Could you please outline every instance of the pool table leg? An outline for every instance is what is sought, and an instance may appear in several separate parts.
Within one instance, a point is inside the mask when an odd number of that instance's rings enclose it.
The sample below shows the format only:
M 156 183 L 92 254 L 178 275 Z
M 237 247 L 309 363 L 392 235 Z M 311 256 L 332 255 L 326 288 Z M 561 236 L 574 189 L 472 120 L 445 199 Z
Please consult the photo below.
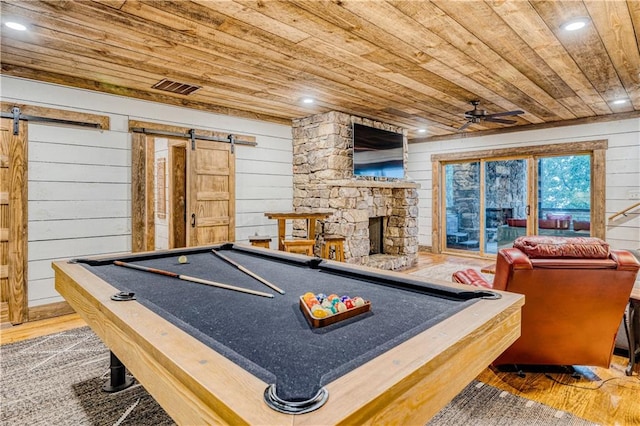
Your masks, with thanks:
M 126 368 L 113 352 L 110 351 L 110 380 L 102 386 L 103 391 L 111 393 L 117 392 L 125 389 L 129 387 L 134 383 L 134 379 L 126 374 Z

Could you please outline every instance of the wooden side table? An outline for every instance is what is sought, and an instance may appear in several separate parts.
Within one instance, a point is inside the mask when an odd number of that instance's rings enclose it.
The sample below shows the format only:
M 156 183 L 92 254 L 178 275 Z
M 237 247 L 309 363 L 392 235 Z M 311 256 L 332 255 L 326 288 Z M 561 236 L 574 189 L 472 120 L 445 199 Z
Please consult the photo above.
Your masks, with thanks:
M 307 240 L 315 240 L 315 233 L 316 221 L 328 218 L 333 212 L 324 211 L 322 212 L 315 212 L 311 213 L 299 212 L 267 212 L 263 214 L 270 219 L 274 219 L 278 221 L 278 250 L 285 250 L 285 244 L 284 246 L 286 227 L 286 221 L 291 220 L 302 219 L 307 221 Z
M 630 296 L 628 313 L 629 323 L 628 331 L 629 355 L 629 363 L 625 371 L 627 376 L 631 376 L 635 370 L 638 370 L 638 366 L 640 366 L 640 288 L 634 287 Z

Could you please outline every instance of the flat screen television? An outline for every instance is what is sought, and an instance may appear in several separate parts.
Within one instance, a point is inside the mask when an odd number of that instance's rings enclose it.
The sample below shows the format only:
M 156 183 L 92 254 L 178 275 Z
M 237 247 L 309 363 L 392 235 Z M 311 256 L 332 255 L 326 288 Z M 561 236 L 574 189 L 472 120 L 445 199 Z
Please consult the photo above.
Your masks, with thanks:
M 403 149 L 404 145 L 404 138 L 402 134 L 353 123 L 353 144 L 354 150 L 353 154 L 354 176 L 361 176 L 385 178 L 404 178 L 404 153 Z

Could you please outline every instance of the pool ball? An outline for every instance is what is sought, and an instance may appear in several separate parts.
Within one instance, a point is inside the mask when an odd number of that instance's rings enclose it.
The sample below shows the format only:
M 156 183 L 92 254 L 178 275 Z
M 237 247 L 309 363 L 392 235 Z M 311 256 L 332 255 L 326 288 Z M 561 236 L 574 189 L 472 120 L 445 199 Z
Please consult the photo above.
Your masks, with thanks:
M 311 308 L 315 305 L 319 305 L 320 304 L 317 299 L 313 298 L 306 301 L 305 302 L 308 307 Z
M 352 300 L 354 304 L 356 307 L 360 307 L 365 305 L 365 301 L 360 297 L 354 297 Z
M 312 315 L 316 318 L 325 318 L 330 315 L 328 313 L 325 309 L 318 309 L 314 311 L 313 310 Z
M 315 294 L 311 292 L 308 292 L 304 294 L 302 298 L 303 298 L 304 301 L 306 301 L 312 298 L 315 299 Z
M 321 302 L 325 299 L 326 299 L 327 296 L 326 295 L 322 293 L 318 293 L 317 295 L 316 293 L 316 299 L 320 302 Z
M 346 304 L 347 309 L 351 309 L 355 307 L 354 302 L 350 299 L 348 299 L 344 301 L 345 306 Z
M 332 302 L 328 299 L 324 299 L 321 303 L 322 306 L 326 308 L 331 308 L 333 306 Z
M 347 295 L 344 295 L 340 297 L 340 299 L 342 302 L 346 302 L 345 301 L 350 299 L 351 298 Z
M 178 261 L 180 264 L 184 264 L 188 263 L 188 260 L 186 256 L 182 255 L 180 257 L 179 255 Z
M 335 307 L 338 312 L 344 312 L 348 309 L 347 308 L 345 304 L 346 303 L 340 302 L 336 304 Z

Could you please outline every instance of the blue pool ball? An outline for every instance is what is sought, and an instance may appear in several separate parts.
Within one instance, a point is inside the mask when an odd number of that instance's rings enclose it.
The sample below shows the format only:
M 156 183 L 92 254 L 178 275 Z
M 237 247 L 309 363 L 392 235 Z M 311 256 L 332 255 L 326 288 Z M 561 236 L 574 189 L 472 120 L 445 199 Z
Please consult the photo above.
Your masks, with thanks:
M 344 302 L 349 299 L 350 299 L 350 297 L 346 295 L 340 297 L 340 301 Z
M 317 295 L 316 293 L 316 299 L 320 302 L 322 302 L 325 298 L 326 300 L 327 295 L 322 293 L 318 293 Z

